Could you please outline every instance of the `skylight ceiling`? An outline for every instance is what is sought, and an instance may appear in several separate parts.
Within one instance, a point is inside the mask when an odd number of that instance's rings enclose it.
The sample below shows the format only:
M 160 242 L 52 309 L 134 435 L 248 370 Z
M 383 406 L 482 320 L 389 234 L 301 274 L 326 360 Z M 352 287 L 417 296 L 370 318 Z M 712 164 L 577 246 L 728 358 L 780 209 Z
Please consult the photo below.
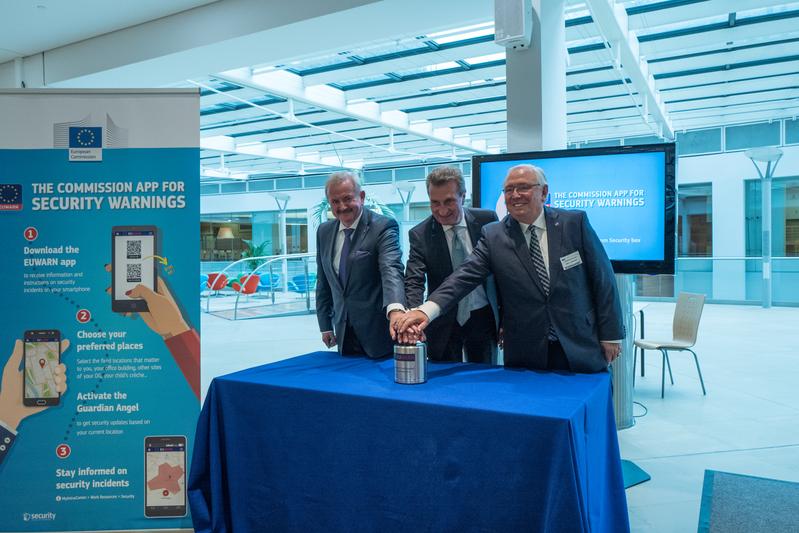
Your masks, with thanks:
M 443 161 L 476 153 L 499 152 L 506 148 L 505 49 L 494 44 L 492 20 L 429 33 L 421 16 L 418 34 L 394 36 L 353 49 L 320 51 L 315 57 L 289 58 L 281 64 L 259 65 L 237 72 L 217 73 L 192 82 L 202 87 L 201 129 L 204 140 L 203 167 L 237 172 L 237 178 L 325 172 L 335 168 L 379 167 L 403 161 Z M 641 60 L 649 71 L 674 131 L 790 117 L 799 114 L 799 2 L 777 2 L 766 0 L 631 0 L 619 2 L 626 8 L 630 32 L 639 39 Z M 582 143 L 613 138 L 659 135 L 660 130 L 644 109 L 643 100 L 622 70 L 613 67 L 612 58 L 585 2 L 566 1 L 566 37 L 569 54 L 566 79 L 568 142 Z

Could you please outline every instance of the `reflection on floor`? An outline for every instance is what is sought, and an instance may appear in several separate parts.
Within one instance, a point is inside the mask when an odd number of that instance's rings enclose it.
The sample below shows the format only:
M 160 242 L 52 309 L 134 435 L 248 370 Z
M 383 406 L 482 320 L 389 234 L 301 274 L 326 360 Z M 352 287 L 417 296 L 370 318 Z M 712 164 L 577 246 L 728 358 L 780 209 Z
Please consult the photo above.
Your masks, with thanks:
M 666 384 L 665 399 L 660 398 L 660 356 L 654 352 L 647 352 L 645 378 L 637 377 L 635 399 L 649 411 L 632 428 L 619 432 L 622 457 L 633 461 L 652 475 L 652 480 L 627 490 L 632 531 L 677 532 L 696 531 L 704 470 L 711 469 L 799 482 L 799 395 L 796 390 L 799 383 L 799 308 L 764 309 L 746 306 L 705 305 L 696 347 L 709 395 L 703 397 L 691 354 L 677 351 L 671 357 L 675 386 Z M 314 315 L 233 321 L 202 314 L 203 395 L 213 377 L 293 356 L 323 349 Z M 645 306 L 647 338 L 670 338 L 674 304 L 652 303 Z M 645 411 L 636 404 L 635 415 Z

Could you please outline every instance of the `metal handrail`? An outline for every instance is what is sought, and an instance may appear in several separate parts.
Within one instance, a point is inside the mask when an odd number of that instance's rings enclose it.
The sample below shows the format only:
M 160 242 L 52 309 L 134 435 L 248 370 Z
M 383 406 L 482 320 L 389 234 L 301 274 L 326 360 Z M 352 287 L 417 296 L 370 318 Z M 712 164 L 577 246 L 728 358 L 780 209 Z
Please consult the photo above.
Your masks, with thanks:
M 244 278 L 240 280 L 240 285 L 245 286 L 252 276 L 268 267 L 270 279 L 270 285 L 274 272 L 273 268 L 276 263 L 291 260 L 299 260 L 303 261 L 306 287 L 310 287 L 308 265 L 308 261 L 317 255 L 314 253 L 304 253 L 302 254 L 287 254 L 262 256 L 243 258 L 233 262 L 222 269 L 218 274 L 220 276 L 224 274 L 227 278 L 227 272 L 233 270 L 243 262 L 258 261 L 264 260 Z M 239 300 L 241 296 L 241 292 L 237 292 L 233 312 L 233 320 L 237 319 Z M 306 293 L 306 307 L 310 312 L 310 289 Z M 275 290 L 272 286 L 271 295 L 272 304 L 275 305 Z M 210 296 L 206 301 L 206 312 L 210 314 Z M 287 287 L 287 281 L 284 276 L 283 283 L 284 288 Z

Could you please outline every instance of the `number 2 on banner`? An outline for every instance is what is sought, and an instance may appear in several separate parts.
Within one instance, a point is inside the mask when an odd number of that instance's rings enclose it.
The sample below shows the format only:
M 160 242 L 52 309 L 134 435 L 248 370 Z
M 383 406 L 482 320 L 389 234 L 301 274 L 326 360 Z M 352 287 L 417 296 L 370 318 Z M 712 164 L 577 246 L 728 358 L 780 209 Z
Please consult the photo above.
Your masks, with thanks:
M 87 323 L 91 318 L 91 312 L 86 309 L 80 309 L 76 314 L 76 320 L 80 323 Z

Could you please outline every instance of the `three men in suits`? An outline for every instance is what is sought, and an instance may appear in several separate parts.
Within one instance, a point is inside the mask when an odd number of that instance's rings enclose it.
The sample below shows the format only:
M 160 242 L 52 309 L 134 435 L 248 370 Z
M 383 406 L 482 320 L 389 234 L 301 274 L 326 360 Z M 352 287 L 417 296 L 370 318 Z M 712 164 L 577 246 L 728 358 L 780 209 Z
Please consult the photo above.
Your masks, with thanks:
M 405 291 L 408 308 L 422 304 L 425 290 L 425 281 L 431 294 L 465 260 L 477 244 L 483 226 L 498 220 L 495 211 L 465 208 L 463 204 L 466 192 L 464 179 L 460 171 L 452 167 L 438 167 L 428 175 L 426 182 L 432 215 L 409 231 L 410 249 L 405 274 Z M 483 282 L 435 321 L 426 331 L 428 359 L 440 361 L 462 361 L 465 352 L 466 361 L 488 363 L 496 362 L 497 341 L 496 296 L 492 281 L 489 277 L 490 284 Z
M 473 254 L 416 310 L 407 313 L 398 322 L 400 339 L 406 340 L 415 336 L 437 317 L 453 308 L 460 299 L 480 284 L 490 274 L 494 275 L 502 302 L 501 321 L 504 331 L 505 365 L 541 369 L 570 370 L 576 372 L 596 372 L 604 370 L 620 353 L 620 340 L 625 336 L 619 299 L 611 264 L 600 241 L 583 212 L 544 208 L 549 189 L 543 171 L 531 165 L 518 165 L 510 169 L 502 187 L 509 215 L 500 223 L 486 226 Z
M 317 233 L 317 276 L 316 303 L 317 317 L 324 344 L 329 347 L 338 345 L 339 353 L 346 355 L 365 355 L 373 359 L 393 354 L 393 344 L 389 331 L 389 319 L 394 322 L 404 311 L 405 300 L 398 225 L 395 220 L 364 209 L 365 194 L 356 176 L 347 172 L 339 172 L 331 175 L 326 184 L 325 191 L 335 219 L 321 224 Z

